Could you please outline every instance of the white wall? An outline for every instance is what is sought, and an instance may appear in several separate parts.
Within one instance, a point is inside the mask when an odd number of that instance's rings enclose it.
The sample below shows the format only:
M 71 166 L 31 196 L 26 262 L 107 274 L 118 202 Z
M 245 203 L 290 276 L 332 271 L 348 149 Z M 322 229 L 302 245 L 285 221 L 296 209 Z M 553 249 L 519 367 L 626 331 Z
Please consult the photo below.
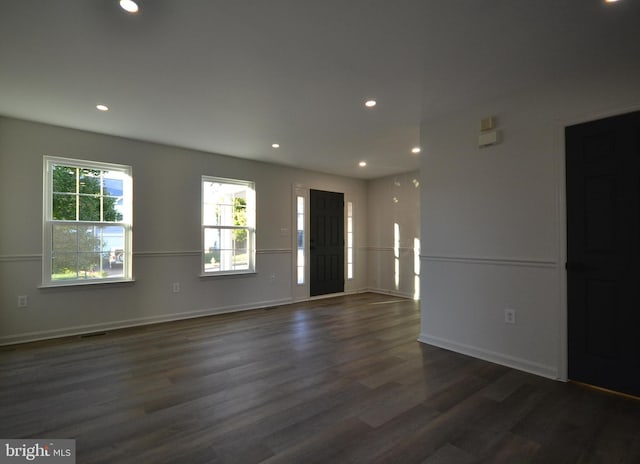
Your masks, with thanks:
M 357 219 L 356 230 L 356 278 L 346 283 L 346 293 L 367 289 L 367 256 L 363 246 L 366 242 L 367 200 L 367 182 L 235 158 L 6 118 L 0 119 L 0 321 L 0 344 L 229 311 L 255 308 L 290 302 L 300 295 L 293 283 L 293 200 L 294 184 L 303 189 L 319 189 L 345 193 L 345 197 L 353 202 Z M 42 217 L 42 155 L 62 156 L 132 165 L 134 178 L 134 284 L 113 284 L 41 289 Z M 257 193 L 257 274 L 246 276 L 200 278 L 200 180 L 202 174 L 255 181 Z M 17 295 L 28 295 L 29 308 L 17 309 Z M 171 290 L 171 282 L 181 282 L 181 292 L 174 294 Z
M 418 171 L 371 180 L 368 184 L 368 284 L 371 289 L 378 292 L 413 298 L 418 296 L 419 283 L 416 287 L 416 270 L 414 266 L 414 257 L 421 251 L 415 245 L 420 238 L 420 175 Z M 398 225 L 399 243 L 395 243 L 394 223 Z
M 564 126 L 640 108 L 640 72 L 613 74 L 610 79 L 583 78 L 480 104 L 474 104 L 434 121 L 423 121 L 421 135 L 423 150 L 421 165 L 422 180 L 421 205 L 422 238 L 421 341 L 554 378 L 565 379 L 567 362 L 565 257 Z M 477 148 L 480 118 L 495 115 L 504 141 L 493 147 Z M 511 326 L 504 323 L 504 308 L 517 310 L 517 323 Z

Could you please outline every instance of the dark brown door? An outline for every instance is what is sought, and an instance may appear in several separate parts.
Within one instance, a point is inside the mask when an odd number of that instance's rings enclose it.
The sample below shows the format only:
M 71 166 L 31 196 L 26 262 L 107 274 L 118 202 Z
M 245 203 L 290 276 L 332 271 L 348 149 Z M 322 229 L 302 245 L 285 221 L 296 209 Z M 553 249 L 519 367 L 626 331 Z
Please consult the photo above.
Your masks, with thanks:
M 640 396 L 640 111 L 629 114 L 577 125 L 566 128 L 567 226 L 567 248 L 569 371 L 570 379 Z
M 310 296 L 343 292 L 344 288 L 344 195 L 340 193 L 310 190 Z

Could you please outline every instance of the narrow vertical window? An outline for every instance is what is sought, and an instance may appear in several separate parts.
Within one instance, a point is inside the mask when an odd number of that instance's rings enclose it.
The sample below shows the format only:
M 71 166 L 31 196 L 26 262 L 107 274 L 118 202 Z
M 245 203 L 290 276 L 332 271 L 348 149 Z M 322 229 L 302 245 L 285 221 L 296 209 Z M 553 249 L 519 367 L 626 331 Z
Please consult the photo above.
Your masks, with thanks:
M 297 276 L 297 284 L 301 285 L 305 283 L 305 231 L 304 233 L 305 225 L 305 209 L 304 211 L 305 199 L 303 196 L 296 196 L 296 213 L 297 235 L 297 256 L 296 260 Z
M 420 300 L 420 239 L 414 237 L 414 300 Z
M 203 275 L 209 275 L 235 273 L 246 273 L 255 271 L 255 188 L 252 182 L 203 176 L 202 181 L 202 271 Z
M 399 289 L 400 277 L 399 272 L 400 274 L 400 227 L 398 223 L 394 223 L 393 241 L 394 245 L 393 247 L 394 257 L 394 279 L 395 289 L 397 290 Z
M 353 279 L 354 273 L 354 268 L 353 231 L 353 205 L 351 201 L 348 201 L 347 204 L 347 279 Z
M 43 286 L 75 285 L 100 282 L 131 280 L 132 268 L 131 260 L 132 208 L 132 184 L 131 167 L 127 166 L 89 161 L 44 156 L 43 253 Z

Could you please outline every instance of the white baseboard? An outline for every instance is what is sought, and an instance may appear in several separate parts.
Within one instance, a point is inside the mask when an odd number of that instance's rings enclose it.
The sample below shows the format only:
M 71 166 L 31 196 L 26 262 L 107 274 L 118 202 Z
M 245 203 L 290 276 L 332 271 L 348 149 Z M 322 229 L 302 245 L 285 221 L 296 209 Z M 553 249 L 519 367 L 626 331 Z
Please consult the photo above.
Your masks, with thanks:
M 561 380 L 557 368 L 509 355 L 480 348 L 437 337 L 422 333 L 418 338 L 419 342 L 427 344 L 491 362 L 555 380 Z
M 344 295 L 371 292 L 407 298 L 412 298 L 410 296 L 378 289 L 356 289 L 344 293 L 324 295 L 318 297 L 306 298 L 302 300 L 295 300 L 291 298 L 256 302 L 248 305 L 236 305 L 169 314 L 101 323 L 69 327 L 58 329 L 23 333 L 5 336 L 0 336 L 0 346 L 10 345 L 94 333 L 133 327 L 200 317 L 259 309 L 297 302 L 323 298 L 329 298 Z
M 107 331 L 139 326 L 161 323 L 229 313 L 252 310 L 276 306 L 284 304 L 290 304 L 292 299 L 283 299 L 257 302 L 250 305 L 237 305 L 178 313 L 154 316 L 87 325 L 77 326 L 59 329 L 24 333 L 0 337 L 0 346 L 31 342 Z
M 405 292 L 401 292 L 387 289 L 371 288 L 370 287 L 367 291 L 374 293 L 399 297 L 410 299 L 411 299 L 415 298 L 413 294 L 409 294 Z

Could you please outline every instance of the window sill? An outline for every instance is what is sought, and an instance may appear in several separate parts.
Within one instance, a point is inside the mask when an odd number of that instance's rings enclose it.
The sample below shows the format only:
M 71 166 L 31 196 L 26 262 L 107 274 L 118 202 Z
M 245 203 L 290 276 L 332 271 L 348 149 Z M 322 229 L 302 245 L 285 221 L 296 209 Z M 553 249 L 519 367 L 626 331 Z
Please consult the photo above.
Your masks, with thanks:
M 42 289 L 60 288 L 73 287 L 96 286 L 109 285 L 117 285 L 119 284 L 123 286 L 133 285 L 135 283 L 135 279 L 124 279 L 112 280 L 102 279 L 98 280 L 76 281 L 78 280 L 67 282 L 59 282 L 43 283 L 37 288 Z
M 201 273 L 198 277 L 206 279 L 208 278 L 223 277 L 234 277 L 249 276 L 253 276 L 257 275 L 257 271 L 221 271 L 223 272 L 207 273 Z

